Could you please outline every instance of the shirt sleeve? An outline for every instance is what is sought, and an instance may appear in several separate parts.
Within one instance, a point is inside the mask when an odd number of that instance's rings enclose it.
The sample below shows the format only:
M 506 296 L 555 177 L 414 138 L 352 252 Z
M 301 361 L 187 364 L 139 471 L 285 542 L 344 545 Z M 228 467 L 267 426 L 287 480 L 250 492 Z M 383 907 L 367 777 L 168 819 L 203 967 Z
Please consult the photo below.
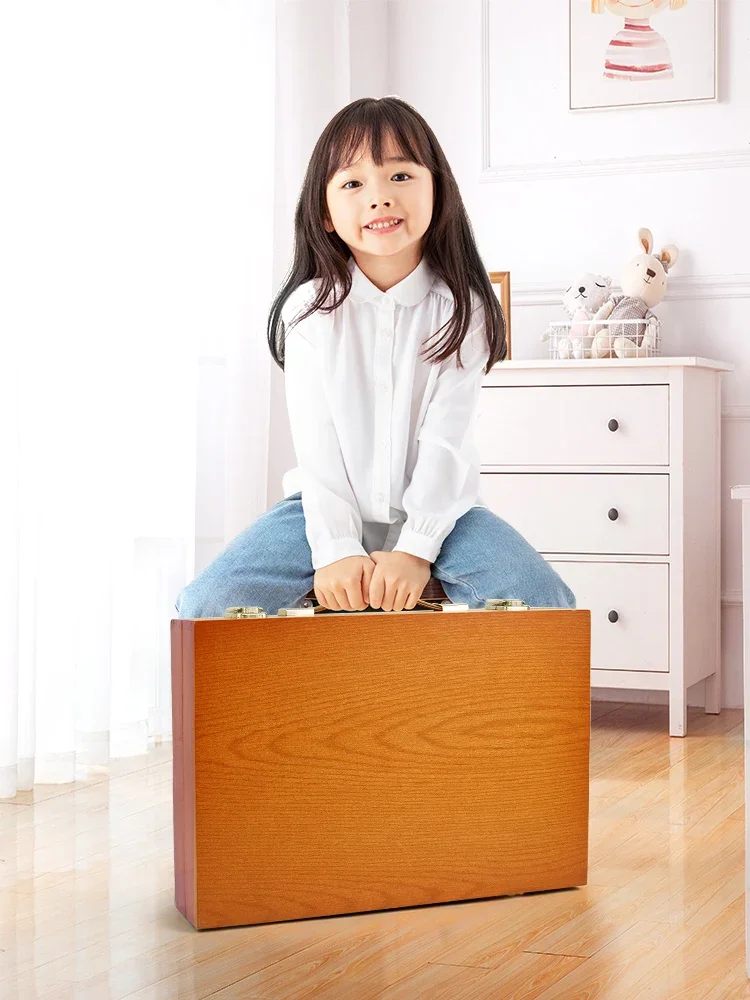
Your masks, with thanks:
M 470 330 L 461 347 L 462 369 L 458 369 L 455 355 L 442 362 L 421 428 L 418 433 L 418 452 L 411 480 L 402 497 L 402 506 L 407 516 L 393 551 L 403 551 L 433 562 L 457 520 L 475 504 L 479 495 L 480 465 L 474 437 L 474 424 L 489 351 L 484 330 L 483 309 L 481 323 Z
M 301 480 L 301 499 L 305 520 L 306 536 L 311 549 L 313 570 L 317 570 L 344 557 L 368 554 L 362 543 L 362 521 L 357 502 L 347 475 L 337 434 L 330 411 L 323 377 L 320 352 L 311 333 L 319 314 L 313 314 L 293 327 L 285 340 L 285 392 L 291 432 Z M 285 315 L 285 326 L 290 327 Z

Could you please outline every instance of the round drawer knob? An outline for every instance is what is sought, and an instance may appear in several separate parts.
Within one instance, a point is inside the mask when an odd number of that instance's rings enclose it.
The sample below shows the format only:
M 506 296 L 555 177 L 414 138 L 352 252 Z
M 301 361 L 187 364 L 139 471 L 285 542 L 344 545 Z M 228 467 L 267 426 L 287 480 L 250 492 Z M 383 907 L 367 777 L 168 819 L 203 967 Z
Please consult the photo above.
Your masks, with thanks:
M 609 621 L 613 623 L 618 621 L 619 617 L 617 610 L 609 610 L 608 617 Z
M 609 430 L 613 432 L 617 430 L 619 426 L 617 419 L 613 418 L 609 420 L 608 425 Z
M 614 521 L 618 519 L 619 513 L 617 509 L 613 507 L 609 509 L 608 514 L 609 519 Z

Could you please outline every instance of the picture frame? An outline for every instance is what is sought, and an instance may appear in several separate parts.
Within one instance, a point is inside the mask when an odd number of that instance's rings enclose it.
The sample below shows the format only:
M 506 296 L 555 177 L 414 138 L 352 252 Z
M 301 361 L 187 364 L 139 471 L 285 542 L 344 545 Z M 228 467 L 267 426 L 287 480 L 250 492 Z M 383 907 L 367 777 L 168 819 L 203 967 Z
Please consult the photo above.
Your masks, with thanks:
M 646 0 L 637 9 L 649 9 L 650 16 L 628 23 L 623 16 L 627 7 L 616 0 L 568 0 L 568 110 L 576 114 L 615 110 L 719 102 L 719 0 Z
M 499 300 L 502 308 L 505 320 L 507 353 L 505 360 L 511 360 L 511 320 L 510 297 L 510 271 L 494 271 L 488 273 L 493 289 Z

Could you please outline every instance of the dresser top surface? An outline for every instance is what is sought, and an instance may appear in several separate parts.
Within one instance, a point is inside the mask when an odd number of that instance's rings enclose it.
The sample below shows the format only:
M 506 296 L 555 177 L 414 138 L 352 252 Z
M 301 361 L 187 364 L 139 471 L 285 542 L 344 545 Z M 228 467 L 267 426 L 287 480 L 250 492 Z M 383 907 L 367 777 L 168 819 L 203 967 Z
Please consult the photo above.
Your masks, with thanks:
M 542 370 L 546 369 L 557 370 L 584 369 L 649 368 L 672 368 L 687 367 L 704 368 L 720 371 L 734 371 L 735 366 L 725 362 L 701 357 L 658 356 L 646 358 L 634 358 L 566 359 L 562 360 L 550 359 L 533 359 L 509 360 L 498 362 L 490 371 L 499 372 L 505 369 L 523 370 L 528 369 Z

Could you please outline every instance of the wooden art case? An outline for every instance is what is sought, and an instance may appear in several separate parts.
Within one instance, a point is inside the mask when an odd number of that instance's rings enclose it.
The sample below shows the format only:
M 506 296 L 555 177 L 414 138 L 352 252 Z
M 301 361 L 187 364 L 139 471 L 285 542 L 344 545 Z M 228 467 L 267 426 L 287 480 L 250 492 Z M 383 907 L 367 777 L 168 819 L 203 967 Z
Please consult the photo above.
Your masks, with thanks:
M 486 608 L 421 603 L 430 610 L 330 612 L 323 608 L 279 609 L 279 615 L 264 615 L 261 609 L 227 609 L 226 617 L 171 621 L 173 738 L 175 905 L 197 930 L 411 906 L 586 885 L 588 873 L 590 706 L 590 611 L 528 608 L 519 602 L 487 602 Z

